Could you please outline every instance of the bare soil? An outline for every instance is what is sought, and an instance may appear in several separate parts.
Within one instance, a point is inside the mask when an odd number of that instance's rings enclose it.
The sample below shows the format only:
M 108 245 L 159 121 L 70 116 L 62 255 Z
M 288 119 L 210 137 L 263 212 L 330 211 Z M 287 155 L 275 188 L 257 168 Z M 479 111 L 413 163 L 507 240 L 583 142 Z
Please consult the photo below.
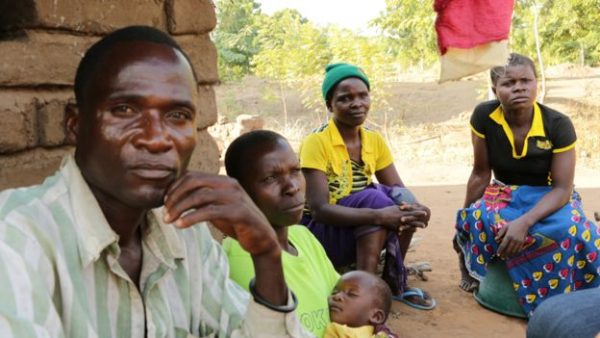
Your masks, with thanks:
M 408 264 L 423 261 L 428 261 L 434 271 L 426 274 L 429 281 L 421 281 L 413 276 L 409 276 L 409 284 L 423 289 L 430 293 L 437 301 L 437 308 L 431 311 L 416 310 L 400 302 L 394 302 L 392 308 L 393 314 L 387 323 L 404 338 L 449 337 L 486 337 L 491 338 L 524 337 L 527 323 L 524 319 L 513 318 L 495 313 L 479 305 L 470 293 L 463 292 L 458 286 L 460 274 L 456 257 L 451 242 L 454 232 L 455 211 L 461 206 L 465 190 L 465 185 L 449 185 L 447 186 L 415 186 L 410 188 L 421 202 L 431 207 L 432 217 L 429 227 L 415 234 L 417 239 L 409 251 L 406 259 Z M 578 190 L 582 197 L 586 215 L 593 219 L 593 211 L 600 210 L 600 188 L 583 188 Z
M 387 323 L 405 338 L 431 337 L 524 337 L 527 321 L 494 313 L 480 306 L 471 295 L 458 288 L 459 274 L 456 255 L 451 245 L 456 210 L 461 206 L 465 195 L 465 184 L 471 169 L 472 158 L 468 120 L 475 105 L 486 99 L 488 83 L 484 75 L 480 75 L 466 80 L 441 84 L 411 80 L 390 84 L 387 100 L 391 108 L 386 125 L 383 121 L 382 112 L 371 112 L 371 118 L 388 139 L 396 160 L 396 166 L 405 184 L 413 190 L 420 201 L 432 209 L 432 219 L 428 228 L 417 233 L 406 263 L 428 261 L 433 268 L 428 281 L 421 281 L 409 276 L 409 283 L 427 290 L 437 301 L 437 308 L 431 311 L 416 310 L 396 301 L 393 306 L 393 314 Z M 549 69 L 547 73 L 551 76 L 546 83 L 546 104 L 570 116 L 578 133 L 578 160 L 575 183 L 583 198 L 586 215 L 592 219 L 595 211 L 600 211 L 600 105 L 600 70 L 563 65 Z M 291 126 L 282 126 L 281 101 L 272 98 L 276 88 L 264 80 L 250 79 L 242 83 L 223 85 L 217 89 L 217 100 L 220 114 L 231 117 L 241 113 L 262 115 L 267 121 L 267 128 L 283 133 L 296 147 L 307 132 L 318 125 L 318 113 L 302 108 L 300 94 L 290 89 L 286 94 Z

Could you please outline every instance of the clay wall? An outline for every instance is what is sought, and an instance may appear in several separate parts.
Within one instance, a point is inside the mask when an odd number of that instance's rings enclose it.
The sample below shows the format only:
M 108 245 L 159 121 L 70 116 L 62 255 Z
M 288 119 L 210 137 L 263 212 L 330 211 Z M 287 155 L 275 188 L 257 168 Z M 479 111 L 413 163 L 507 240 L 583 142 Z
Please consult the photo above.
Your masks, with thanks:
M 190 57 L 197 74 L 200 94 L 198 128 L 198 144 L 190 165 L 195 169 L 217 173 L 219 166 L 219 152 L 216 144 L 206 129 L 217 121 L 217 111 L 213 86 L 218 82 L 216 50 L 209 36 L 216 23 L 214 3 L 210 0 L 0 0 L 0 189 L 38 183 L 57 169 L 63 157 L 74 149 L 66 142 L 64 124 L 65 108 L 67 104 L 74 101 L 73 82 L 77 65 L 85 50 L 102 36 L 116 29 L 130 25 L 149 25 L 167 32 L 175 38 Z

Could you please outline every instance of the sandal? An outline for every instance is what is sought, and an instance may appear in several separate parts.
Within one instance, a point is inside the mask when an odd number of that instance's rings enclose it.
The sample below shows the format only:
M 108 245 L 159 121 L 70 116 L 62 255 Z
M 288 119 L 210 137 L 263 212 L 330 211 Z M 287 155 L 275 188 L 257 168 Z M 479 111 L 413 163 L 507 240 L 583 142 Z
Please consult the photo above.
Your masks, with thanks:
M 418 288 L 407 288 L 405 292 L 400 295 L 392 296 L 393 299 L 399 301 L 412 307 L 417 309 L 426 310 L 431 310 L 436 307 L 436 303 L 435 299 L 431 298 L 426 298 L 424 291 Z M 431 304 L 425 305 L 420 304 L 409 301 L 407 298 L 413 296 L 417 296 L 422 299 L 431 301 Z

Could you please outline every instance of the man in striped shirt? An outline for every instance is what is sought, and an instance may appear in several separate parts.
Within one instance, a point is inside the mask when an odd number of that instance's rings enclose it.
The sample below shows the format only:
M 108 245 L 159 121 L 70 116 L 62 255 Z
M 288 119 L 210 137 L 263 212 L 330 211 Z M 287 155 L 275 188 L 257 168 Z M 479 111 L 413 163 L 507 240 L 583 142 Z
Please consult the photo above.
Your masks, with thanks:
M 281 264 L 281 249 L 267 220 L 236 181 L 226 177 L 185 171 L 195 144 L 198 93 L 195 74 L 187 57 L 169 36 L 155 29 L 137 26 L 125 28 L 108 35 L 90 48 L 79 65 L 75 81 L 76 113 L 67 117 L 68 134 L 76 144 L 75 154 L 65 159 L 60 170 L 39 186 L 4 191 L 0 196 L 0 337 L 263 337 L 306 336 L 294 314 L 295 298 L 285 285 Z M 207 220 L 234 238 L 252 255 L 256 273 L 249 295 L 228 279 L 228 264 L 220 246 L 209 236 Z

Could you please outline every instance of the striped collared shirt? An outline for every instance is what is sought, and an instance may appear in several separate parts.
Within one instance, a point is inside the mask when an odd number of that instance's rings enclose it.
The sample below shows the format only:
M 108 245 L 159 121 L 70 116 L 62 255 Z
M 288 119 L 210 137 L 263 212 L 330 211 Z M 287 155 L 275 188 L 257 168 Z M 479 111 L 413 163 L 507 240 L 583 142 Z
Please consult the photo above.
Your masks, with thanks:
M 181 230 L 162 222 L 162 209 L 153 210 L 147 214 L 148 225 L 142 233 L 143 261 L 139 290 L 118 262 L 120 251 L 117 234 L 111 229 L 72 157 L 68 157 L 59 171 L 38 186 L 3 191 L 0 195 L 0 337 L 241 337 L 258 336 L 263 337 L 306 336 L 294 314 L 283 314 L 272 311 L 254 302 L 248 294 L 228 278 L 228 263 L 220 245 L 213 240 L 205 223 Z

